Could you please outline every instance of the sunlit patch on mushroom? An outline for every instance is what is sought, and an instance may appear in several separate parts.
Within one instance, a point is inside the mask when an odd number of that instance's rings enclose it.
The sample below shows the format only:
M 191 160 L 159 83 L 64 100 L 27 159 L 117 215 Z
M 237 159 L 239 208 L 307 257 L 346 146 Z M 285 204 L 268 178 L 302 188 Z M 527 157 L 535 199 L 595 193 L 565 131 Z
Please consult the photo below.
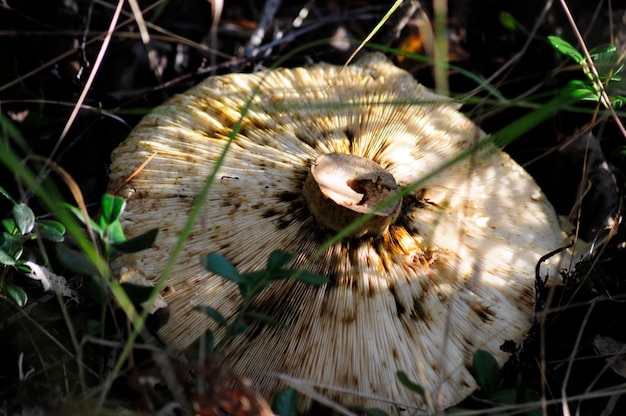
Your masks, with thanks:
M 469 369 L 473 351 L 486 348 L 502 364 L 510 355 L 499 348 L 507 342 L 521 342 L 532 324 L 535 266 L 540 257 L 563 245 L 558 219 L 532 178 L 504 153 L 487 145 L 436 175 L 423 179 L 486 136 L 457 110 L 457 105 L 428 91 L 377 53 L 343 70 L 326 64 L 254 74 L 234 74 L 210 78 L 149 114 L 113 154 L 110 189 L 115 189 L 148 157 L 158 152 L 152 161 L 121 190 L 129 200 L 123 223 L 128 236 L 156 227 L 162 228 L 154 249 L 115 259 L 113 267 L 137 268 L 149 279 L 158 278 L 203 183 L 220 157 L 247 101 L 253 100 L 235 137 L 168 283 L 170 291 L 162 294 L 172 313 L 161 334 L 171 346 L 181 351 L 215 323 L 192 308 L 196 305 L 210 305 L 228 318 L 240 307 L 237 285 L 207 273 L 198 262 L 201 256 L 217 250 L 244 272 L 263 268 L 270 253 L 278 248 L 298 255 L 293 266 L 329 276 L 329 284 L 318 288 L 294 281 L 277 281 L 253 301 L 252 309 L 270 315 L 287 326 L 272 327 L 254 324 L 251 330 L 235 339 L 226 347 L 226 359 L 239 375 L 251 378 L 258 389 L 269 397 L 285 386 L 271 373 L 284 373 L 324 387 L 319 390 L 347 405 L 373 406 L 391 410 L 393 405 L 345 392 L 350 389 L 397 403 L 407 409 L 425 409 L 422 399 L 401 384 L 395 375 L 400 369 L 426 390 L 434 408 L 441 409 L 461 401 L 477 387 Z M 327 241 L 357 219 L 365 221 L 340 240 L 322 250 Z M 554 264 L 544 264 L 540 272 L 556 275 Z M 302 398 L 300 410 L 310 409 L 311 399 Z

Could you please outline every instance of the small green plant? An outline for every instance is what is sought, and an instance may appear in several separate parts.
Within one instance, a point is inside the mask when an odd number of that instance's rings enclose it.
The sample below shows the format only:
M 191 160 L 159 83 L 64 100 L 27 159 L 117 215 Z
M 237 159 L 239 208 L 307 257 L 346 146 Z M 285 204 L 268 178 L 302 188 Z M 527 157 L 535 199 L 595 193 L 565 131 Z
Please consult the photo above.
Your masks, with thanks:
M 589 54 L 597 70 L 598 78 L 592 70 L 589 61 L 571 44 L 557 36 L 549 36 L 548 40 L 552 47 L 560 53 L 570 58 L 580 65 L 586 77 L 584 80 L 573 80 L 568 83 L 568 88 L 573 97 L 586 101 L 602 102 L 602 85 L 609 98 L 611 106 L 615 109 L 621 108 L 626 102 L 626 97 L 619 94 L 626 86 L 620 74 L 624 66 L 624 57 L 617 49 L 615 45 L 609 44 L 599 46 L 590 50 Z
M 11 282 L 10 276 L 13 271 L 29 276 L 32 272 L 32 264 L 43 265 L 45 260 L 39 251 L 36 245 L 31 244 L 32 240 L 42 239 L 57 243 L 64 241 L 65 228 L 61 223 L 51 220 L 37 219 L 31 209 L 24 202 L 18 202 L 9 195 L 1 186 L 0 193 L 8 199 L 13 205 L 11 218 L 2 219 L 2 234 L 0 234 L 0 293 L 20 306 L 24 306 L 28 300 L 28 296 L 23 288 Z
M 105 262 L 111 261 L 114 256 L 123 253 L 135 253 L 148 248 L 153 245 L 158 233 L 158 229 L 153 229 L 130 239 L 126 238 L 121 222 L 121 217 L 127 203 L 123 198 L 108 194 L 104 194 L 101 199 L 101 213 L 94 219 L 88 217 L 84 211 L 68 204 L 68 209 L 84 224 L 87 231 L 92 237 L 92 244 L 100 253 Z M 108 298 L 107 294 L 111 288 L 112 282 L 108 273 L 103 273 L 90 258 L 83 253 L 67 245 L 58 245 L 57 250 L 57 256 L 60 262 L 68 269 L 80 275 L 89 277 L 88 291 L 92 298 L 103 305 Z M 153 288 L 133 283 L 121 283 L 118 289 L 122 289 L 136 308 L 152 296 Z
M 500 370 L 497 361 L 490 352 L 480 349 L 473 354 L 473 373 L 477 383 L 480 388 L 482 393 L 491 404 L 498 405 L 516 405 L 532 403 L 538 403 L 540 399 L 539 394 L 532 390 L 526 388 L 520 376 L 517 379 L 517 384 L 515 388 L 505 389 L 500 389 L 501 377 Z M 542 413 L 540 409 L 536 409 L 522 413 L 528 416 L 540 416 Z M 493 412 L 485 412 L 490 415 L 496 415 L 501 414 L 494 410 Z
M 101 200 L 101 213 L 95 220 L 88 217 L 79 208 L 69 205 L 67 206 L 74 214 L 97 238 L 97 245 L 106 261 L 110 260 L 116 255 L 122 253 L 134 253 L 149 248 L 154 242 L 158 233 L 158 229 L 152 229 L 131 239 L 126 239 L 120 219 L 127 203 L 123 198 L 108 194 L 104 194 Z M 87 275 L 93 275 L 95 271 L 92 263 L 80 253 L 65 246 L 59 246 L 58 253 L 61 261 L 72 269 L 73 271 Z
M 249 310 L 253 301 L 260 293 L 274 282 L 279 280 L 292 279 L 314 285 L 321 285 L 330 281 L 327 277 L 312 273 L 305 270 L 285 267 L 296 258 L 295 254 L 288 253 L 282 250 L 275 250 L 268 257 L 266 268 L 241 274 L 227 258 L 217 252 L 211 252 L 202 258 L 201 262 L 205 269 L 230 281 L 237 283 L 242 301 L 240 308 L 232 318 L 228 319 L 213 307 L 205 305 L 198 306 L 193 309 L 199 312 L 204 313 L 217 323 L 219 327 L 224 329 L 222 337 L 217 343 L 212 329 L 206 332 L 205 345 L 198 351 L 200 362 L 203 356 L 217 356 L 226 342 L 234 337 L 247 331 L 249 326 L 243 320 L 251 320 L 262 323 L 277 326 L 286 326 L 271 316 Z M 296 416 L 297 393 L 294 389 L 288 388 L 278 393 L 274 400 L 272 408 L 279 416 Z
M 211 355 L 219 351 L 222 345 L 229 339 L 246 331 L 249 327 L 243 322 L 244 318 L 259 321 L 267 324 L 280 326 L 284 325 L 268 315 L 248 310 L 252 301 L 273 282 L 290 278 L 314 285 L 322 285 L 329 281 L 327 277 L 299 269 L 284 268 L 297 257 L 296 255 L 280 250 L 275 250 L 269 255 L 265 269 L 244 273 L 240 273 L 232 263 L 219 253 L 212 252 L 203 257 L 201 261 L 206 270 L 238 284 L 239 290 L 242 300 L 242 304 L 238 312 L 230 322 L 217 310 L 209 306 L 199 306 L 194 309 L 206 314 L 211 318 L 221 327 L 225 329 L 224 336 L 216 345 L 212 331 L 207 332 L 208 337 L 207 352 Z
M 297 391 L 292 388 L 286 388 L 277 394 L 272 403 L 272 409 L 276 415 L 281 416 L 297 416 Z

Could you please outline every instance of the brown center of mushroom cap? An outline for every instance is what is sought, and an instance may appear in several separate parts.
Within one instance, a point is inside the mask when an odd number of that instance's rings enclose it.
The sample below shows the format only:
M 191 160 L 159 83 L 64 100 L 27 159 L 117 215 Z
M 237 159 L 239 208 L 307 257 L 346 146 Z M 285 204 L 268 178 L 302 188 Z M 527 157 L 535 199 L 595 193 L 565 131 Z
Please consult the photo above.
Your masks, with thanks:
M 350 237 L 360 237 L 367 234 L 372 235 L 380 235 L 386 232 L 390 224 L 396 220 L 401 208 L 401 200 L 387 202 L 399 188 L 392 174 L 370 159 L 353 155 L 332 153 L 319 156 L 313 163 L 305 181 L 303 189 L 303 195 L 310 211 L 319 224 L 334 231 L 340 231 L 361 217 L 368 214 L 375 215 L 349 234 Z

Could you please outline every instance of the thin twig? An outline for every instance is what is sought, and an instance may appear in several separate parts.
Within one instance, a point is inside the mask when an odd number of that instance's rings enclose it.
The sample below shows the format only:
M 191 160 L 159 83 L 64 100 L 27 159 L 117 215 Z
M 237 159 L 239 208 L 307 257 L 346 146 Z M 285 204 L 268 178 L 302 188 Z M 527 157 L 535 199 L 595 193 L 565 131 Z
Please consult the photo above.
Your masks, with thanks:
M 340 70 L 337 75 L 338 77 L 341 72 L 356 56 L 375 35 L 390 18 L 393 13 L 399 8 L 403 0 L 396 0 L 396 1 L 387 12 L 359 45 L 348 58 L 344 65 Z
M 49 156 L 52 161 L 62 142 L 67 135 L 77 116 L 84 102 L 93 82 L 105 55 L 119 19 L 124 0 L 118 0 L 118 5 L 112 17 L 110 25 L 95 61 L 92 69 L 73 110 L 69 117 L 59 138 Z
M 274 17 L 276 12 L 280 6 L 282 0 L 266 0 L 262 11 L 261 18 L 247 44 L 244 51 L 244 55 L 254 57 L 259 53 L 258 48 L 261 44 L 274 20 Z
M 602 103 L 610 112 L 624 138 L 626 138 L 626 129 L 618 116 L 612 106 L 608 95 L 601 80 L 600 76 L 583 38 L 574 20 L 565 0 L 560 0 L 561 5 L 569 23 L 581 47 L 589 68 L 593 74 L 595 80 L 594 84 L 600 90 Z
M 210 43 L 211 47 L 210 60 L 210 65 L 215 68 L 217 64 L 217 54 L 216 54 L 218 42 L 218 26 L 223 12 L 223 8 L 224 4 L 223 0 L 211 0 L 211 6 L 212 19 L 210 33 Z M 214 76 L 216 72 L 214 68 L 211 72 Z
M 436 93 L 443 96 L 449 96 L 448 67 L 447 68 L 449 43 L 448 42 L 447 32 L 448 0 L 434 0 L 433 4 L 434 12 L 434 24 L 435 42 L 434 59 L 435 63 L 434 67 L 435 89 Z
M 537 20 L 537 22 L 529 34 L 525 43 L 520 50 L 489 77 L 484 82 L 487 83 L 492 84 L 494 80 L 505 72 L 510 73 L 514 67 L 525 54 L 536 35 L 540 26 L 540 23 L 544 21 L 553 4 L 553 0 L 549 0 L 546 4 Z M 466 96 L 472 96 L 478 93 L 481 87 L 477 87 Z
M 75 54 L 79 47 L 75 47 L 55 57 L 36 68 L 3 85 L 0 85 L 0 92 L 20 83 L 29 78 L 67 58 Z M 104 32 L 86 42 L 84 46 L 88 46 L 105 38 L 108 32 Z M 120 23 L 115 29 L 116 31 L 121 28 L 133 22 L 134 18 L 132 17 Z M 162 2 L 159 1 L 144 9 L 144 13 L 158 6 Z M 179 37 L 164 30 L 161 30 L 162 33 L 167 34 L 179 39 Z M 95 2 L 101 4 L 98 0 Z M 151 28 L 152 26 L 148 23 Z

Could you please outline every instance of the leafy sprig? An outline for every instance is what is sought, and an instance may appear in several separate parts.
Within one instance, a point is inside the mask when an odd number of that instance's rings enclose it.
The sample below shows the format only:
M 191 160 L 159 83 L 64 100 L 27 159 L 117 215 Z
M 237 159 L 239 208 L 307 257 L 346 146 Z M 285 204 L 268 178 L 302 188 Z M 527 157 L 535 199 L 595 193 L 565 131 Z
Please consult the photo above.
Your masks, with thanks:
M 323 285 L 329 281 L 327 277 L 299 269 L 285 268 L 296 258 L 295 254 L 288 253 L 282 250 L 275 250 L 268 257 L 267 264 L 264 269 L 243 273 L 239 272 L 235 266 L 224 256 L 215 252 L 210 253 L 202 258 L 201 262 L 205 269 L 232 282 L 237 283 L 242 303 L 236 315 L 230 320 L 225 317 L 217 310 L 209 306 L 197 306 L 195 310 L 204 313 L 225 329 L 224 337 L 215 345 L 213 331 L 208 331 L 208 340 L 207 351 L 211 354 L 218 352 L 222 345 L 229 339 L 246 331 L 249 327 L 243 322 L 245 318 L 271 325 L 282 326 L 285 325 L 269 315 L 249 310 L 250 305 L 257 296 L 272 283 L 279 280 L 292 279 L 314 285 Z
M 26 275 L 32 272 L 28 262 L 45 263 L 37 253 L 36 247 L 31 246 L 30 242 L 37 239 L 41 239 L 57 243 L 64 241 L 65 227 L 60 223 L 53 220 L 37 219 L 32 209 L 22 202 L 18 202 L 4 189 L 0 186 L 0 193 L 13 204 L 11 217 L 1 220 L 2 230 L 0 237 L 0 293 L 10 299 L 20 306 L 24 306 L 28 300 L 28 296 L 23 288 L 9 281 L 8 277 L 10 272 L 14 271 Z
M 568 83 L 567 87 L 571 95 L 575 98 L 585 101 L 601 102 L 602 90 L 604 88 L 614 109 L 620 109 L 626 102 L 626 97 L 619 94 L 626 86 L 621 74 L 624 64 L 624 56 L 620 53 L 615 45 L 609 44 L 601 45 L 591 49 L 589 54 L 597 71 L 599 79 L 590 68 L 591 63 L 573 46 L 568 42 L 557 36 L 549 36 L 548 40 L 552 47 L 561 54 L 570 58 L 580 65 L 585 76 L 584 80 L 573 80 Z
M 158 229 L 152 229 L 128 240 L 124 233 L 121 221 L 121 217 L 126 205 L 126 201 L 120 197 L 108 194 L 104 194 L 101 200 L 101 214 L 94 220 L 85 216 L 79 208 L 69 205 L 67 206 L 81 222 L 89 227 L 97 237 L 97 242 L 104 258 L 108 261 L 117 254 L 139 252 L 152 246 L 158 234 Z M 58 257 L 67 267 L 76 272 L 86 275 L 93 275 L 97 272 L 90 261 L 84 257 L 82 253 L 63 245 L 58 247 Z

